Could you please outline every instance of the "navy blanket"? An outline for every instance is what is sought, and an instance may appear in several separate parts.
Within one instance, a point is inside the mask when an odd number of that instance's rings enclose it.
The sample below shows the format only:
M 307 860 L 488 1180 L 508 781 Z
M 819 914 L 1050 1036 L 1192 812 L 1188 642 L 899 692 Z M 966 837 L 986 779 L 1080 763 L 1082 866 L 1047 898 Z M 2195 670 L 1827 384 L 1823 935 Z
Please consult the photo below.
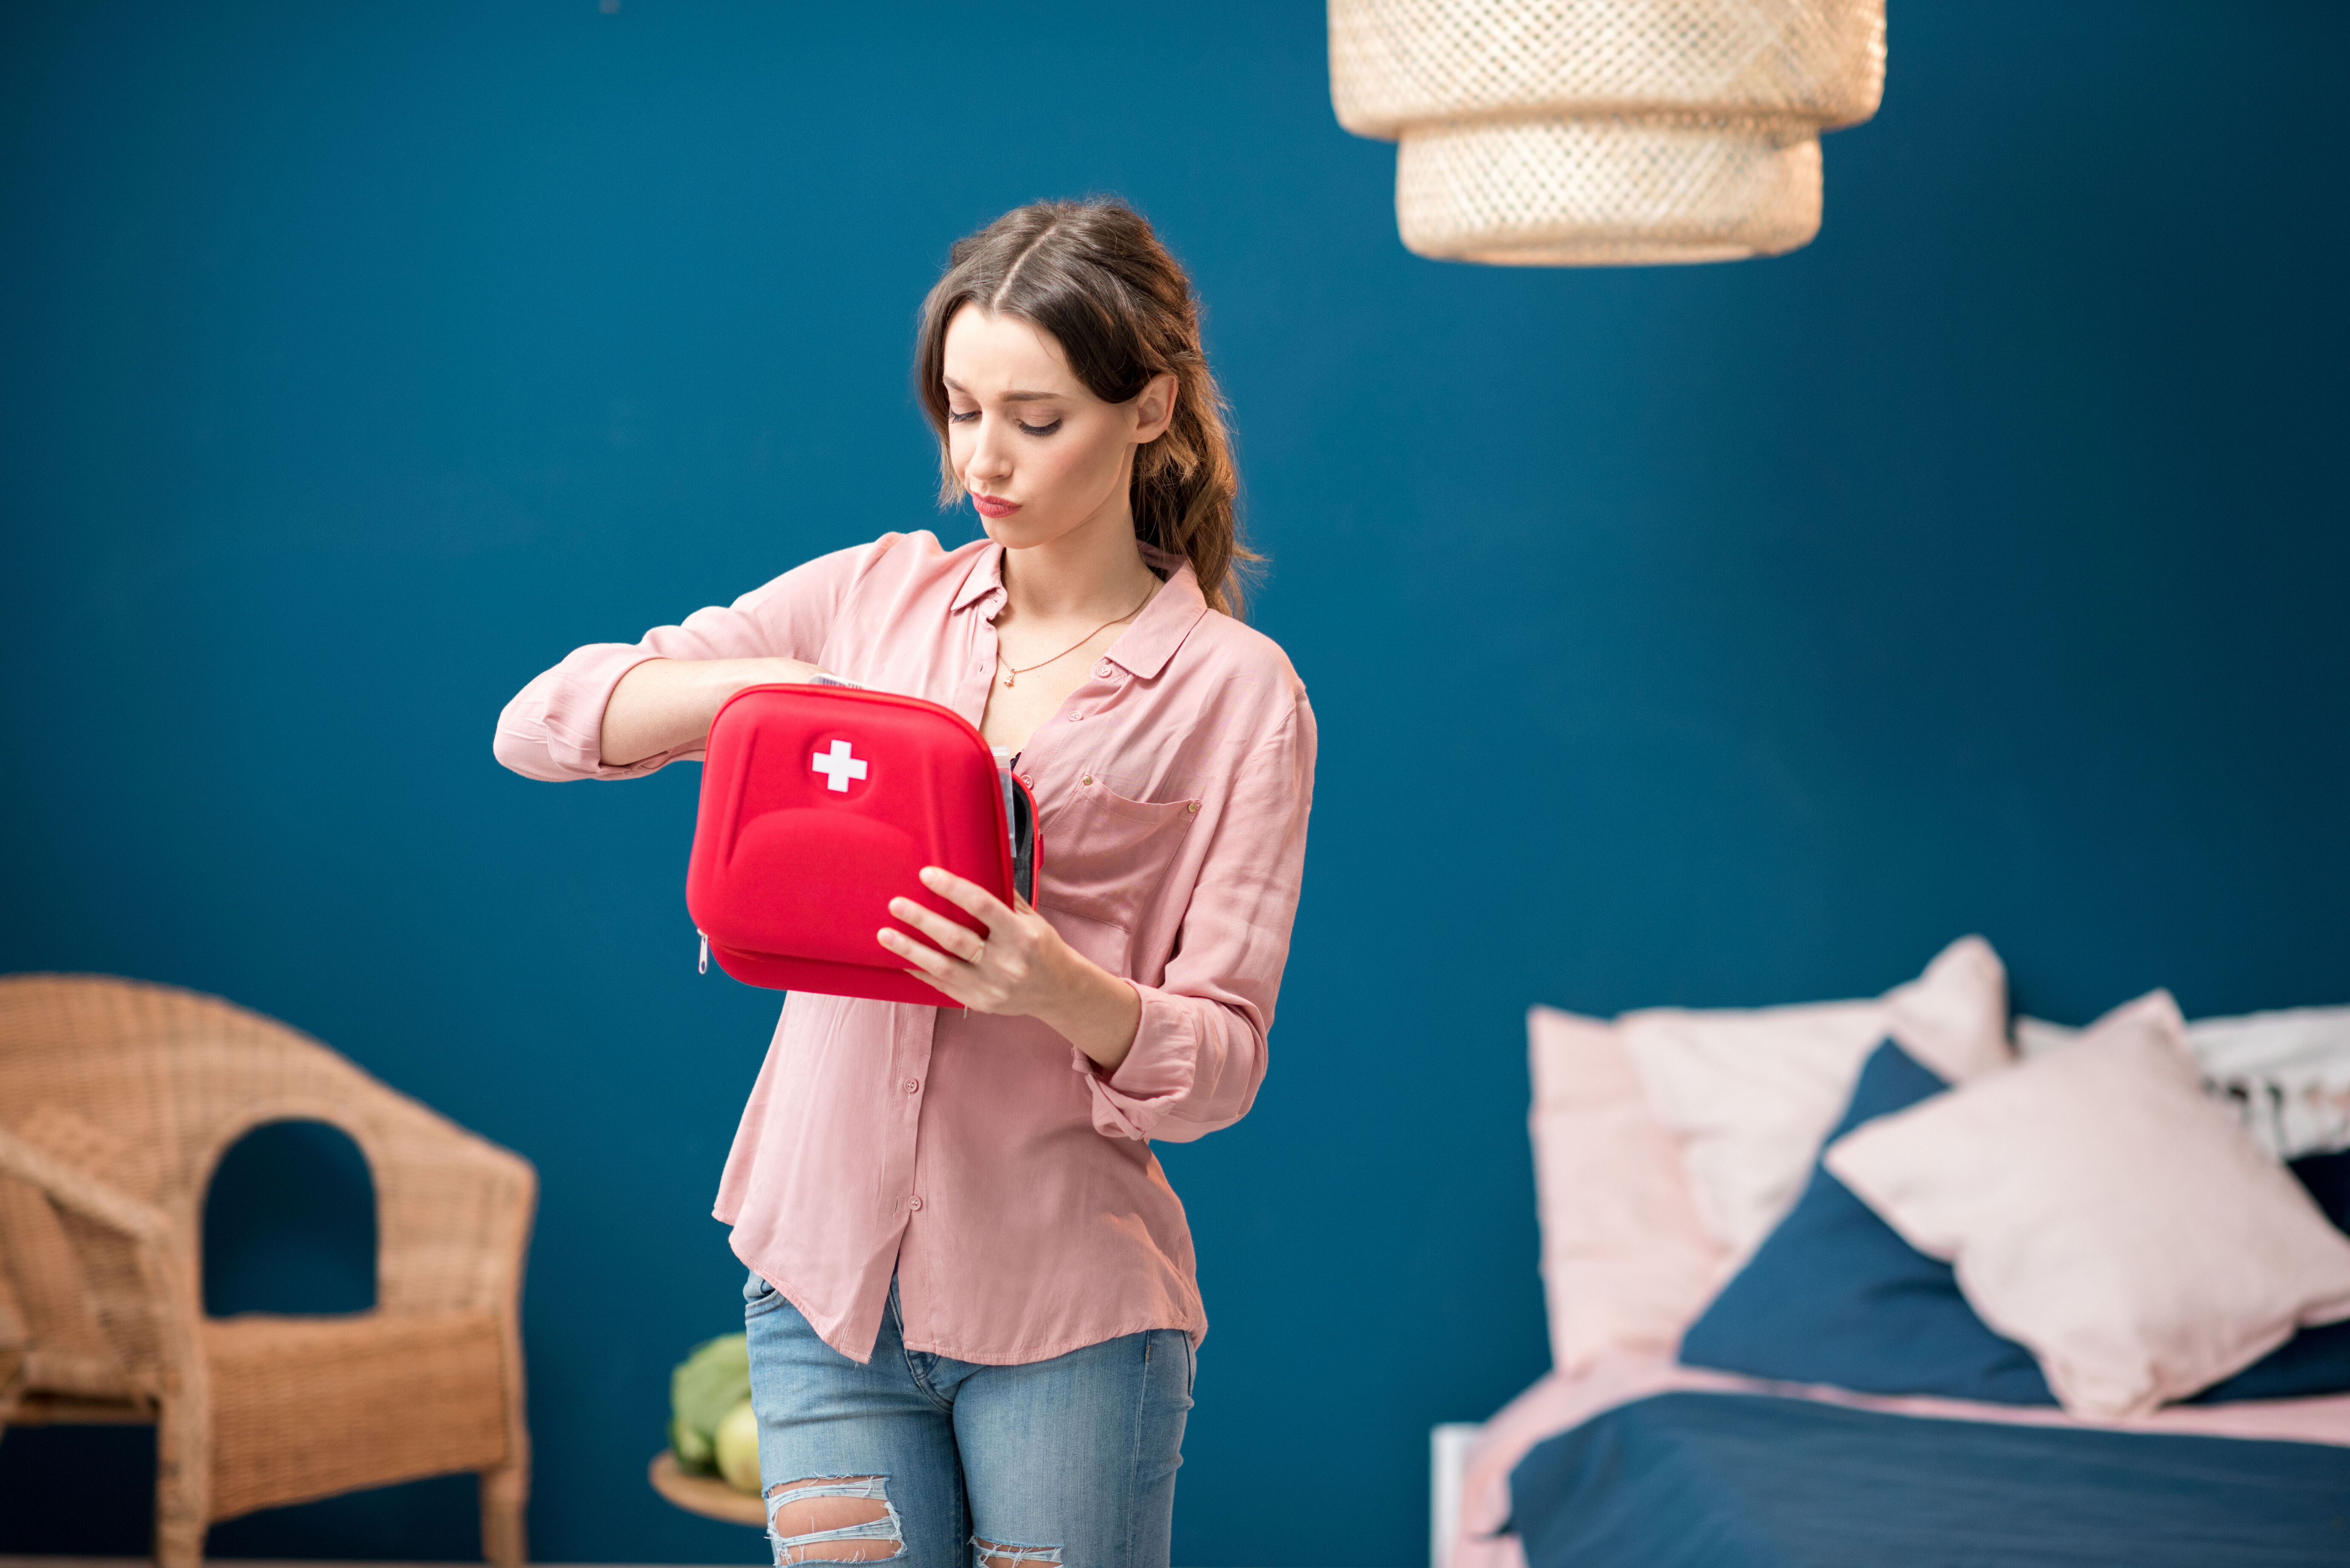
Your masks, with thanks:
M 2350 1563 L 2350 1449 L 2285 1442 L 2020 1427 L 1897 1416 L 1762 1396 L 1671 1392 L 1615 1408 L 1533 1449 L 1512 1474 L 1513 1520 L 1531 1568 L 1970 1568 L 2129 1564 L 2134 1568 L 2342 1568 Z

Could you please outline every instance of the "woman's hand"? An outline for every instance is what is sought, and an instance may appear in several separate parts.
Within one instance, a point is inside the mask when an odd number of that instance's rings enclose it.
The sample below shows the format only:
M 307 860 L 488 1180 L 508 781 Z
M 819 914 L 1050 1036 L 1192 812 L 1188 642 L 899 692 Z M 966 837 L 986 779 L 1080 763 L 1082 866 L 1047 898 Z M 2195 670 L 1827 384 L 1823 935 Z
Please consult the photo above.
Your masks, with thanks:
M 822 672 L 816 665 L 780 657 L 702 660 L 648 659 L 627 671 L 612 691 L 601 721 L 600 754 L 607 766 L 622 767 L 704 739 L 719 707 L 737 691 L 753 685 L 808 682 Z
M 924 887 L 971 913 L 987 929 L 984 937 L 906 897 L 891 899 L 889 913 L 931 939 L 931 946 L 886 928 L 877 934 L 881 946 L 911 966 L 907 970 L 965 1008 L 986 1013 L 1035 1016 L 1067 1039 L 1105 1072 L 1115 1070 L 1130 1051 L 1140 1022 L 1140 999 L 1132 987 L 1076 952 L 1024 900 L 1009 908 L 979 886 L 932 866 L 920 873 Z

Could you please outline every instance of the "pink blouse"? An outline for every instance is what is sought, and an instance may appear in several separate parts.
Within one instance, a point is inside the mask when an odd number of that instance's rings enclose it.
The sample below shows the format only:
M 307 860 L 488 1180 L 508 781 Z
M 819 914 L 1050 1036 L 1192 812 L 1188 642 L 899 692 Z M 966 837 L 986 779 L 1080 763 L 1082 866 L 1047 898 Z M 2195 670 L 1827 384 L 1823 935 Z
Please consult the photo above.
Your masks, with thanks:
M 1189 564 L 1154 556 L 1167 585 L 1021 752 L 1016 768 L 1039 802 L 1039 909 L 1074 948 L 1135 987 L 1143 1006 L 1133 1049 L 1108 1075 L 1038 1020 L 803 993 L 789 995 L 724 1169 L 715 1208 L 741 1260 L 783 1291 L 831 1346 L 868 1360 L 896 1274 L 909 1348 L 987 1364 L 1024 1364 L 1152 1327 L 1206 1334 L 1187 1220 L 1149 1141 L 1187 1141 L 1230 1125 L 1248 1111 L 1266 1069 L 1266 1044 L 1300 888 L 1316 740 L 1305 691 L 1276 643 L 1206 605 Z M 983 540 L 950 552 L 922 531 L 832 554 L 632 644 L 588 645 L 532 681 L 500 715 L 494 752 L 506 767 L 540 780 L 634 777 L 702 753 L 698 743 L 620 768 L 599 754 L 602 712 L 619 677 L 643 659 L 784 656 L 806 660 L 868 687 L 921 696 L 980 722 L 997 663 L 994 619 L 1004 602 L 1000 547 Z

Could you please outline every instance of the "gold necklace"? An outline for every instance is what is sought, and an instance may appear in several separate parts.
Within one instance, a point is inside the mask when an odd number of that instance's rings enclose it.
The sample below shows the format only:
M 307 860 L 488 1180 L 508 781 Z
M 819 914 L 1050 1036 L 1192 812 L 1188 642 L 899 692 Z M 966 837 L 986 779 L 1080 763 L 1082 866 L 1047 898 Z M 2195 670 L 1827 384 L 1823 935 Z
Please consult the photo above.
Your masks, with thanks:
M 1143 599 L 1134 608 L 1095 628 L 1079 639 L 1051 658 L 1028 666 L 1015 669 L 1004 663 L 1003 685 L 1007 689 L 1014 687 L 1017 674 L 1025 673 L 1056 661 L 1083 646 L 1102 630 L 1139 615 L 1163 584 L 1155 582 Z M 1003 661 L 999 651 L 999 662 Z

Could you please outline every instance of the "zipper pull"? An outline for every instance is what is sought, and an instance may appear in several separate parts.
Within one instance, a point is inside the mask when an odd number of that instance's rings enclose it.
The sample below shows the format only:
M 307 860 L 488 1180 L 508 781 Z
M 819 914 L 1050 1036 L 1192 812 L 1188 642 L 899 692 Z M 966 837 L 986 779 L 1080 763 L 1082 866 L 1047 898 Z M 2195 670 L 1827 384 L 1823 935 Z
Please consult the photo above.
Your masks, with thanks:
M 697 934 L 700 939 L 700 952 L 698 967 L 698 974 L 706 975 L 709 968 L 709 941 L 707 936 L 697 929 Z

